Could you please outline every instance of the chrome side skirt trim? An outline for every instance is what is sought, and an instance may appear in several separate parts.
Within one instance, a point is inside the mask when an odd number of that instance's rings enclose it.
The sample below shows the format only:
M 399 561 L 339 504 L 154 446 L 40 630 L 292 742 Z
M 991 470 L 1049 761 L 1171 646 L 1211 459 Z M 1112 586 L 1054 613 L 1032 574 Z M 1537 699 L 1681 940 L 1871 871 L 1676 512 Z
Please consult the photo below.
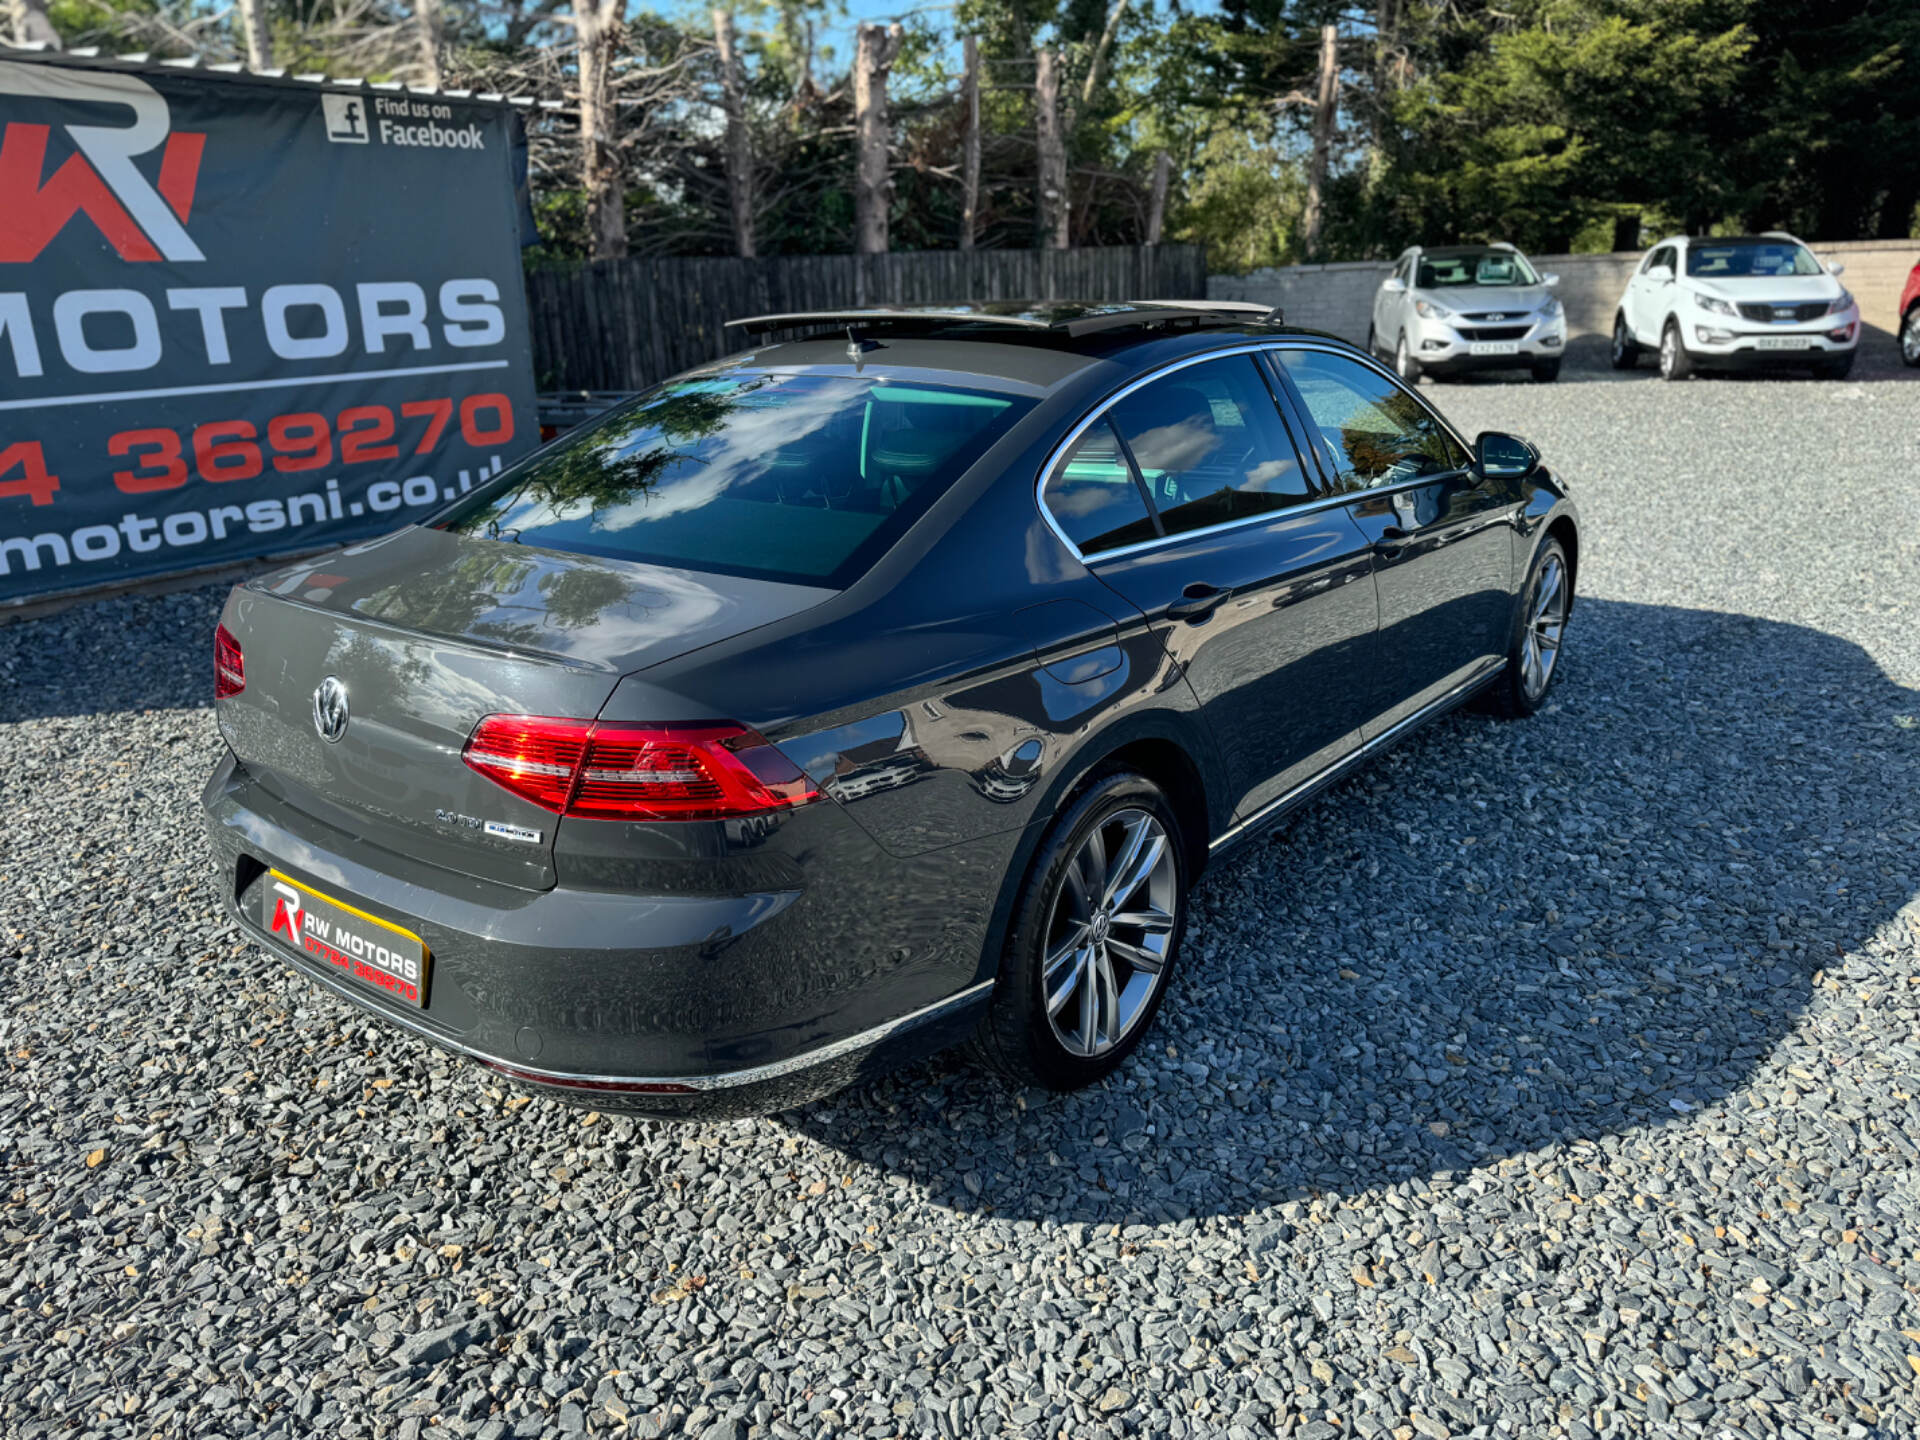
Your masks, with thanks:
M 1355 749 L 1232 827 L 1209 843 L 1209 856 L 1215 855 L 1248 837 L 1248 833 L 1276 818 L 1423 723 L 1452 708 L 1506 669 L 1508 662 L 1504 657 L 1487 661 L 1467 679 Z
M 244 925 L 270 953 L 288 962 L 302 975 L 321 984 L 356 1007 L 385 1020 L 439 1048 L 465 1055 L 486 1064 L 505 1067 L 513 1076 L 558 1086 L 671 1093 L 675 1091 L 712 1092 L 748 1086 L 800 1072 L 867 1049 L 921 1024 L 940 1019 L 992 991 L 994 980 L 981 981 L 941 1000 L 854 1035 L 776 1062 L 731 1071 L 669 1076 L 598 1075 L 548 1070 L 487 1052 L 431 1028 L 411 1016 L 373 1006 L 359 992 L 333 976 L 311 968 L 265 939 L 249 919 Z

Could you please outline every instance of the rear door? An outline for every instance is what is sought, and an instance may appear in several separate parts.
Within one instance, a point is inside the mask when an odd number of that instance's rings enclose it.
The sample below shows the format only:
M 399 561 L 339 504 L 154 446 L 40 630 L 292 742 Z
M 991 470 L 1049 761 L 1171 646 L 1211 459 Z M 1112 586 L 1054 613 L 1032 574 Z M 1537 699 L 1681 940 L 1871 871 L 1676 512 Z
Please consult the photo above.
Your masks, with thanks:
M 1192 361 L 1123 392 L 1074 442 L 1045 487 L 1047 507 L 1099 578 L 1143 613 L 1187 675 L 1222 754 L 1238 816 L 1262 807 L 1358 744 L 1376 620 L 1368 542 L 1341 513 L 1312 504 L 1323 498 L 1276 405 L 1269 382 L 1253 352 L 1243 352 Z
M 1333 489 L 1352 498 L 1343 508 L 1371 548 L 1379 608 L 1378 666 L 1366 732 L 1369 739 L 1478 676 L 1507 651 L 1513 608 L 1513 525 L 1523 500 L 1516 485 L 1480 478 L 1460 440 L 1414 393 L 1380 368 L 1343 353 L 1287 347 L 1273 352 L 1276 369 L 1312 426 L 1321 465 Z

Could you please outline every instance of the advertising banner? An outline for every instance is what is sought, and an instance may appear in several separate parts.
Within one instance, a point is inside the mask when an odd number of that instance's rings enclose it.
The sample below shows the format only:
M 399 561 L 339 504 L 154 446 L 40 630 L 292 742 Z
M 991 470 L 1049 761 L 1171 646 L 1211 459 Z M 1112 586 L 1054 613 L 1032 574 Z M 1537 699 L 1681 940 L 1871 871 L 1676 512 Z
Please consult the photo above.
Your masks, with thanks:
M 0 602 L 327 545 L 383 532 L 428 514 L 538 443 L 528 329 L 520 265 L 518 116 L 502 104 L 377 89 L 342 90 L 246 77 L 0 58 Z

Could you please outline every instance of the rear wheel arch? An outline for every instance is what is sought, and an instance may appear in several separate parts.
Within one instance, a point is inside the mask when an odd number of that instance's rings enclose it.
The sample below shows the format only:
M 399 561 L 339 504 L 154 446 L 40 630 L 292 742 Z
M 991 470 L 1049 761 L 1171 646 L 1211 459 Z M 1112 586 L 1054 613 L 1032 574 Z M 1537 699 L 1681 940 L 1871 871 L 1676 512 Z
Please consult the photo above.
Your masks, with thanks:
M 1168 738 L 1154 737 L 1132 741 L 1110 752 L 1088 769 L 1062 799 L 1063 806 L 1097 777 L 1114 769 L 1128 769 L 1152 781 L 1166 796 L 1179 821 L 1187 855 L 1189 876 L 1197 879 L 1205 866 L 1212 829 L 1204 780 L 1198 764 L 1183 746 Z
M 1190 884 L 1197 880 L 1205 866 L 1214 829 L 1202 760 L 1195 753 L 1194 737 L 1179 734 L 1185 726 L 1166 718 L 1141 717 L 1147 724 L 1116 726 L 1117 733 L 1093 736 L 1066 759 L 1050 793 L 1042 799 L 1009 856 L 1005 875 L 986 935 L 981 979 L 998 975 L 1013 916 L 1029 877 L 1035 855 L 1076 797 L 1105 776 L 1120 771 L 1139 773 L 1163 791 L 1180 827 Z

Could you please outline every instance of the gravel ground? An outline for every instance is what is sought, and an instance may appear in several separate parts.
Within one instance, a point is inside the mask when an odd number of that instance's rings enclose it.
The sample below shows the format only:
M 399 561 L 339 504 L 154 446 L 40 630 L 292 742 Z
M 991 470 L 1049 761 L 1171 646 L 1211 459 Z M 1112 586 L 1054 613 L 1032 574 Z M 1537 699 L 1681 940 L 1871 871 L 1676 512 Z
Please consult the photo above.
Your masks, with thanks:
M 217 749 L 206 705 L 215 591 L 119 600 L 0 630 L 0 1039 L 10 1076 L 0 1099 L 0 1430 L 11 1435 L 765 1435 L 1466 1437 L 1900 1437 L 1920 1434 L 1920 932 L 1918 388 L 1905 381 L 1660 383 L 1596 378 L 1557 386 L 1458 385 L 1428 391 L 1463 423 L 1529 433 L 1574 479 L 1588 526 L 1582 589 L 1557 702 L 1524 725 L 1467 715 L 1438 724 L 1203 882 L 1185 965 L 1153 1043 L 1107 1088 L 1070 1098 L 1014 1093 L 950 1058 L 776 1119 L 684 1129 L 583 1114 L 503 1093 L 478 1072 L 374 1026 L 255 955 L 216 914 L 195 799 Z

